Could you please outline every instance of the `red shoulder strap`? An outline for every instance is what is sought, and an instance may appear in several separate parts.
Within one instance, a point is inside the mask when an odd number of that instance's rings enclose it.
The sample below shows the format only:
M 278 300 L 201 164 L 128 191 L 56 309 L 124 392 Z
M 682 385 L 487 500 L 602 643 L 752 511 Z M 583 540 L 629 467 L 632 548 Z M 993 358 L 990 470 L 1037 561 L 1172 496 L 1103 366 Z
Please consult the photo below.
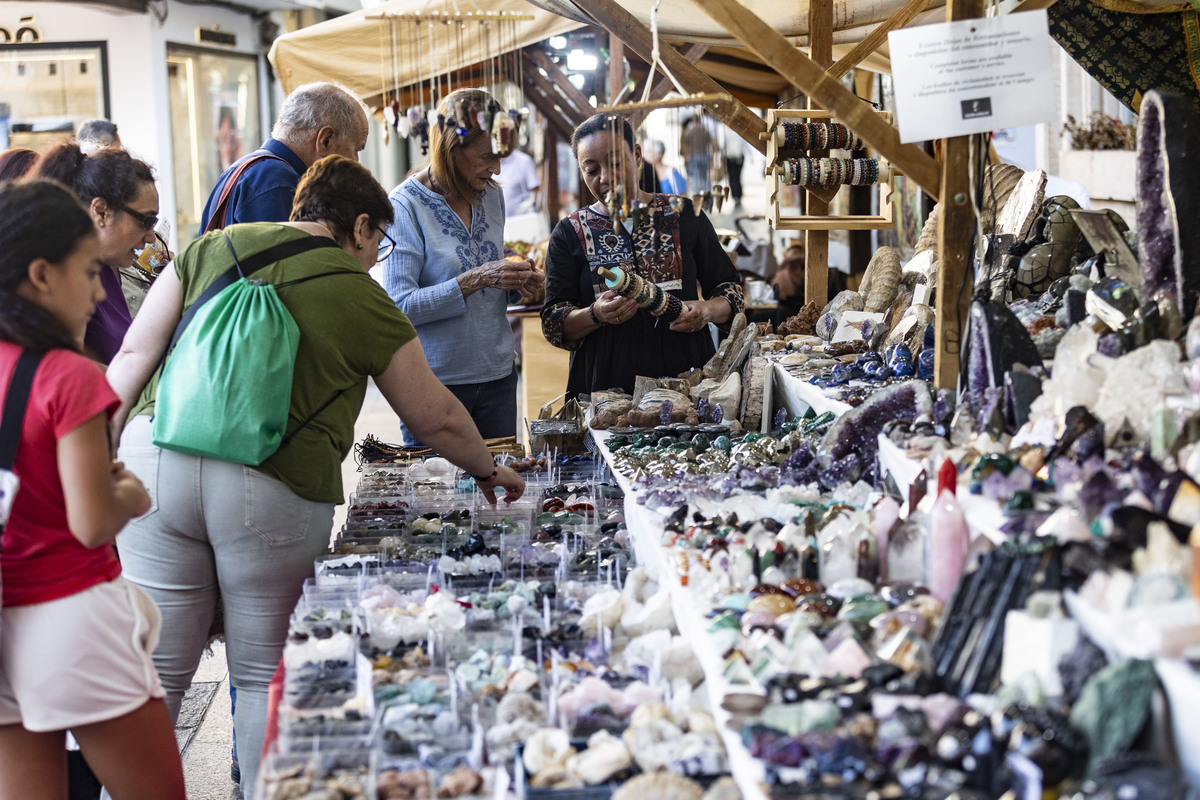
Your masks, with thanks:
M 227 224 L 226 218 L 228 211 L 229 200 L 232 190 L 246 169 L 258 162 L 269 158 L 281 161 L 286 165 L 287 161 L 270 153 L 256 153 L 243 160 L 234 170 L 224 184 L 216 206 L 202 234 L 225 228 Z

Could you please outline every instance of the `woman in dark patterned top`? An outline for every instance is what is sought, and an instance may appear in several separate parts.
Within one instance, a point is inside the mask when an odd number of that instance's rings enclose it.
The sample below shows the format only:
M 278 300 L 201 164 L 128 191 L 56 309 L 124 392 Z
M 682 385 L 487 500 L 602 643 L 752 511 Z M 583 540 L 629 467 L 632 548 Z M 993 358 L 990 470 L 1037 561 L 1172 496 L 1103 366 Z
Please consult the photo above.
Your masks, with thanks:
M 649 194 L 638 188 L 636 177 L 642 161 L 641 147 L 634 144 L 632 128 L 623 118 L 597 114 L 575 129 L 571 142 L 586 186 L 600 200 L 560 221 L 552 234 L 547 258 L 546 299 L 541 315 L 544 334 L 553 345 L 572 351 L 567 388 L 568 396 L 616 387 L 632 393 L 635 376 L 670 377 L 705 363 L 715 351 L 708 323 L 725 324 L 745 305 L 736 269 L 720 245 L 709 219 L 696 213 L 689 201 L 658 194 Z M 597 271 L 599 267 L 629 269 L 683 301 L 683 312 L 670 326 L 629 299 L 608 291 Z M 609 217 L 606 200 L 620 186 L 626 197 L 664 212 L 660 229 L 654 230 L 648 213 L 635 228 L 631 220 L 615 222 Z

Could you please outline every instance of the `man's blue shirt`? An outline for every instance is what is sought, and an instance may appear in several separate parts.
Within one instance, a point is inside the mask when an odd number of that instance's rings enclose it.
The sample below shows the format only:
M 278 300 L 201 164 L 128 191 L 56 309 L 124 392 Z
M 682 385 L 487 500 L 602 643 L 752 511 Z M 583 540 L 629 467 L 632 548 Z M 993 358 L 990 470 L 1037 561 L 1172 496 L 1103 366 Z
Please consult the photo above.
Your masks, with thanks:
M 201 220 L 200 233 L 204 231 L 217 204 L 226 181 L 244 160 L 265 152 L 284 160 L 265 158 L 247 168 L 233 188 L 229 201 L 226 217 L 227 224 L 250 222 L 283 222 L 289 219 L 297 186 L 306 168 L 302 160 L 284 144 L 269 137 L 258 150 L 238 160 L 220 176 L 207 201 Z

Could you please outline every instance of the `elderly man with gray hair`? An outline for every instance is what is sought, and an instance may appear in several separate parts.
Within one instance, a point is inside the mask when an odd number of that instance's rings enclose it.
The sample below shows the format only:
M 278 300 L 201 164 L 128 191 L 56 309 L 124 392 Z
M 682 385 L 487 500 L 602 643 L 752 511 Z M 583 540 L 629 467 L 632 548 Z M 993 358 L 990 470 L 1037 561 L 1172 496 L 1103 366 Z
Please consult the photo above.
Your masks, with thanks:
M 206 204 L 201 220 L 201 234 L 236 223 L 264 221 L 283 222 L 289 219 L 296 187 L 307 168 L 322 157 L 337 154 L 356 160 L 365 146 L 368 132 L 368 120 L 362 103 L 344 88 L 328 82 L 314 82 L 297 87 L 285 100 L 270 136 L 258 150 L 236 161 L 219 178 Z

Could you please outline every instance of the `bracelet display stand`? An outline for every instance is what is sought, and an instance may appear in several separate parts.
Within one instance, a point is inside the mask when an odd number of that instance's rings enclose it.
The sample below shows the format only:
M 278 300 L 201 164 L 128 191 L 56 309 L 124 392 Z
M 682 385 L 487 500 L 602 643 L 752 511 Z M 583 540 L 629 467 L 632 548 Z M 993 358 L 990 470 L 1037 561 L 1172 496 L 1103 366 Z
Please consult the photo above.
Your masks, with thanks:
M 820 109 L 770 109 L 767 113 L 767 131 L 759 136 L 767 143 L 767 166 L 765 171 L 768 213 L 771 225 L 776 230 L 860 230 L 891 229 L 894 224 L 893 196 L 894 192 L 894 177 L 901 174 L 886 160 L 880 159 L 874 184 L 877 188 L 878 215 L 784 215 L 781 211 L 782 190 L 787 160 L 808 157 L 808 151 L 801 149 L 787 149 L 784 144 L 784 124 L 791 122 L 812 122 L 837 124 L 832 112 Z M 828 189 L 837 184 L 814 184 L 812 188 Z M 876 112 L 890 124 L 892 116 L 886 112 Z

